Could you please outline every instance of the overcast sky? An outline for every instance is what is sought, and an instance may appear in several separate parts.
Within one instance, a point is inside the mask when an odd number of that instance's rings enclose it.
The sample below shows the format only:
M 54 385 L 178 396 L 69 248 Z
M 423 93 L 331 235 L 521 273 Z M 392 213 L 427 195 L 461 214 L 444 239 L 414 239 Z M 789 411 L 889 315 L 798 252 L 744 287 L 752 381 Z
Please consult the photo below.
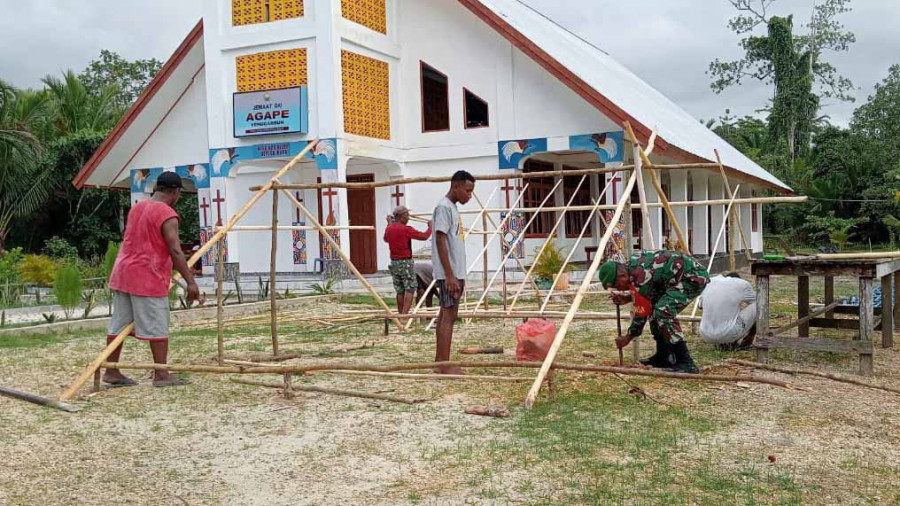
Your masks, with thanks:
M 626 2 L 606 0 L 528 0 L 524 1 L 603 49 L 698 118 L 717 118 L 728 108 L 736 115 L 752 114 L 766 104 L 771 92 L 767 87 L 752 82 L 717 95 L 711 91 L 705 71 L 713 58 L 732 59 L 741 55 L 737 37 L 725 26 L 734 11 L 726 0 L 647 0 Z M 0 16 L 0 78 L 21 87 L 39 86 L 41 77 L 70 68 L 79 72 L 105 48 L 116 52 L 128 59 L 151 58 L 166 59 L 200 17 L 200 0 L 0 0 L 0 11 L 11 15 Z M 853 11 L 839 18 L 858 38 L 848 53 L 827 56 L 856 86 L 857 104 L 826 103 L 822 113 L 829 115 L 834 123 L 845 125 L 855 107 L 871 93 L 874 85 L 886 76 L 889 66 L 900 61 L 900 0 L 852 0 Z M 806 21 L 813 0 L 777 0 L 773 13 L 796 12 L 795 26 Z

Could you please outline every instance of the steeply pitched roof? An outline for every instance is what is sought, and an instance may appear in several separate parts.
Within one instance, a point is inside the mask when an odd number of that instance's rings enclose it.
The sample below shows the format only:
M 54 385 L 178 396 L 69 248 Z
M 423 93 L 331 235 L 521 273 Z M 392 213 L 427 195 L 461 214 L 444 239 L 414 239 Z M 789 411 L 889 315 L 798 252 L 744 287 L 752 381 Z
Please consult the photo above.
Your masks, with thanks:
M 551 20 L 518 0 L 457 0 L 569 87 L 613 120 L 621 123 L 628 119 L 634 127 L 637 136 L 646 141 L 654 127 L 658 133 L 658 151 L 686 161 L 715 162 L 714 149 L 718 151 L 727 170 L 732 173 L 739 172 L 741 177 L 781 192 L 791 192 L 790 188 L 703 125 L 695 118 L 604 52 L 555 23 Z

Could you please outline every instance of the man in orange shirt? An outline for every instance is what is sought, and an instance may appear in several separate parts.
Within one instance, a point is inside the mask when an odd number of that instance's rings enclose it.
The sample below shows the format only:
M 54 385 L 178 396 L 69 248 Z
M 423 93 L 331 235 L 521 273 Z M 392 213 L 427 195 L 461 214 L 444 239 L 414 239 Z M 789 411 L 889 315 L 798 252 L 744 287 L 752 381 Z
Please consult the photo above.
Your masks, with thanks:
M 408 315 L 418 286 L 417 278 L 415 274 L 411 243 L 413 239 L 423 241 L 431 238 L 431 221 L 429 221 L 427 231 L 421 232 L 408 225 L 410 214 L 408 209 L 402 205 L 395 208 L 392 215 L 387 217 L 388 222 L 383 239 L 389 246 L 391 262 L 389 268 L 397 295 L 398 313 Z
M 180 197 L 182 189 L 181 178 L 175 172 L 165 172 L 158 178 L 152 198 L 135 204 L 129 212 L 123 243 L 109 280 L 109 288 L 114 291 L 114 310 L 108 329 L 108 342 L 112 341 L 129 323 L 134 322 L 134 337 L 149 342 L 155 364 L 165 364 L 167 360 L 169 329 L 169 309 L 168 294 L 173 267 L 182 275 L 187 284 L 187 297 L 188 305 L 199 297 L 199 288 L 181 250 L 179 235 L 180 218 L 173 207 Z M 137 385 L 136 381 L 123 375 L 118 369 L 106 369 L 103 381 L 113 387 Z M 160 387 L 186 384 L 186 380 L 170 374 L 168 370 L 159 369 L 154 371 L 154 386 Z M 120 345 L 108 358 L 108 362 L 118 362 L 123 345 Z

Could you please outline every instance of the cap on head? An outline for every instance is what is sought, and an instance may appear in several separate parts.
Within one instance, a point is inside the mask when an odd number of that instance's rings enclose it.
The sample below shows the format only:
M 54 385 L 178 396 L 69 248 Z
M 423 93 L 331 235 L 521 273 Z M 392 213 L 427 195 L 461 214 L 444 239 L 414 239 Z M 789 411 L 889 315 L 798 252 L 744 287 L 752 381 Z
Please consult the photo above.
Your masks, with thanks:
M 615 284 L 618 272 L 618 263 L 611 260 L 604 263 L 599 270 L 599 280 L 604 286 Z
M 157 178 L 155 190 L 168 189 L 183 189 L 183 184 L 179 175 L 174 172 L 164 172 Z
M 403 214 L 405 213 L 409 213 L 409 209 L 405 206 L 403 205 L 399 205 L 394 208 L 392 213 L 394 217 L 398 217 Z

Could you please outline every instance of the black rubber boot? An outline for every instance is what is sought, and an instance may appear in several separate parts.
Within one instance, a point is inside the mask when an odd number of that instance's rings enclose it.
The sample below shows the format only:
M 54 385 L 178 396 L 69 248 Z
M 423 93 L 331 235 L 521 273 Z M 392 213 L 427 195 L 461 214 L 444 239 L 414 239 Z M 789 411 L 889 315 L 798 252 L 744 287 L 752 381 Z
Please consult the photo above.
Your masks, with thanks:
M 692 358 L 688 349 L 686 342 L 682 340 L 671 346 L 674 352 L 676 361 L 674 365 L 670 370 L 674 372 L 697 374 L 700 372 Z
M 675 363 L 675 358 L 670 346 L 664 341 L 662 337 L 654 335 L 653 337 L 656 343 L 656 350 L 655 354 L 648 358 L 639 360 L 641 364 L 646 366 L 648 365 L 656 368 L 667 369 L 672 367 Z

